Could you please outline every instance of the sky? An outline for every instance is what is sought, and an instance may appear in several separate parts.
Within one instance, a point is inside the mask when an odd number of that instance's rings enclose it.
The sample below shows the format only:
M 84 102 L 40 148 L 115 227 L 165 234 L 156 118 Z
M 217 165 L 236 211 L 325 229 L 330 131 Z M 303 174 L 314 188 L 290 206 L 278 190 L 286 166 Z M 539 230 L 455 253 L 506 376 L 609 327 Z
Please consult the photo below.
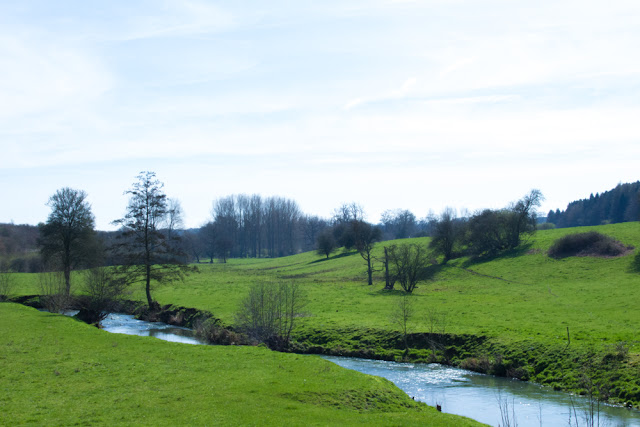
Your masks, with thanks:
M 199 227 L 209 220 L 214 199 L 240 193 L 295 199 L 304 213 L 328 217 L 341 203 L 360 203 L 369 221 L 377 222 L 386 209 L 408 209 L 420 218 L 452 206 L 460 212 L 504 207 L 536 188 L 546 197 L 539 211 L 564 209 L 569 202 L 640 179 L 640 4 L 637 0 L 585 1 L 448 0 L 260 1 L 67 1 L 3 0 L 0 9 L 0 223 L 32 224 L 47 221 L 49 197 L 64 186 L 86 191 L 99 230 L 113 230 L 112 221 L 125 215 L 128 190 L 142 171 L 154 171 L 168 196 L 181 201 L 187 227 Z

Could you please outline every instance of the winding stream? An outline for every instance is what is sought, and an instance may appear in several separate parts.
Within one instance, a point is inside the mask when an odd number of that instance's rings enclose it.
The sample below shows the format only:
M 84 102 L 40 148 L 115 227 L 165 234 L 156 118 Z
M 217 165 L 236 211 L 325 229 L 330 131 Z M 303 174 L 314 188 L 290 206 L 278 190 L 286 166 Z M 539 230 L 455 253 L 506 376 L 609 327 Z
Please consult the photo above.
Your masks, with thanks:
M 599 425 L 596 413 L 594 416 L 594 424 L 587 423 L 588 407 L 587 399 L 556 391 L 534 384 L 506 378 L 480 374 L 452 367 L 436 364 L 416 364 L 327 356 L 322 357 L 341 366 L 368 374 L 387 378 L 409 395 L 432 406 L 439 404 L 444 412 L 462 415 L 492 425 L 506 425 L 503 419 L 505 404 L 509 413 L 512 426 L 516 420 L 518 426 L 561 426 L 576 425 L 576 417 L 578 425 L 623 426 L 640 426 L 640 412 L 619 407 L 599 405 Z M 503 412 L 499 411 L 502 404 Z
M 502 417 L 508 408 L 510 425 L 527 426 L 550 426 L 587 425 L 640 427 L 640 411 L 611 406 L 599 405 L 599 422 L 594 414 L 594 424 L 587 423 L 588 399 L 556 391 L 530 383 L 482 374 L 437 364 L 417 364 L 328 356 L 320 356 L 345 368 L 388 379 L 409 395 L 432 406 L 441 405 L 443 412 L 461 415 L 492 425 L 506 425 Z M 172 326 L 158 322 L 149 322 L 138 320 L 131 315 L 111 313 L 102 323 L 102 328 L 108 332 L 143 336 L 151 336 L 168 341 L 191 344 L 206 344 L 194 337 L 190 329 Z

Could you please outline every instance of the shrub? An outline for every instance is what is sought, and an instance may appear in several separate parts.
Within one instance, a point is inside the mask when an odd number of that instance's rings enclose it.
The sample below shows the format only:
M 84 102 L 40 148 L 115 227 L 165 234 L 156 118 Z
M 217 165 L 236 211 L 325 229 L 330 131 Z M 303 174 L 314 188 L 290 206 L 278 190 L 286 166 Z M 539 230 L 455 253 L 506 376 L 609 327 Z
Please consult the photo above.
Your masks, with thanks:
M 10 297 L 13 289 L 13 277 L 10 272 L 0 268 L 0 302 Z
M 209 344 L 226 345 L 245 345 L 250 344 L 249 338 L 224 327 L 218 323 L 217 319 L 210 318 L 203 321 L 201 320 L 194 325 L 194 330 L 196 337 L 206 340 Z
M 279 349 L 286 348 L 289 344 L 291 333 L 296 323 L 296 319 L 302 315 L 302 310 L 306 303 L 306 298 L 300 287 L 295 283 L 281 283 L 277 284 L 263 283 L 253 284 L 236 313 L 236 323 L 242 332 L 258 342 L 265 343 L 272 349 Z
M 609 236 L 594 231 L 581 233 L 571 234 L 556 240 L 550 248 L 548 253 L 550 257 L 559 258 L 563 258 L 573 256 L 602 256 L 613 257 L 622 255 L 632 248 L 626 246 L 620 242 Z

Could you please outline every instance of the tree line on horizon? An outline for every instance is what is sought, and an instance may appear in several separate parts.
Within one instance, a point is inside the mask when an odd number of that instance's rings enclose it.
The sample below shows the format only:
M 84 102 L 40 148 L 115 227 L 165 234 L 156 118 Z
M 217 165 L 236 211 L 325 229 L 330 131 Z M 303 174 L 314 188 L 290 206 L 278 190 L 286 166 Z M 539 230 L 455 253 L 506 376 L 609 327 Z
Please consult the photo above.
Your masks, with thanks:
M 591 194 L 589 198 L 582 199 L 570 202 L 565 210 L 550 210 L 547 215 L 547 222 L 553 224 L 558 228 L 585 226 L 591 226 L 636 221 L 640 218 L 640 180 L 633 183 L 618 184 L 614 189 L 601 193 Z
M 182 220 L 183 212 L 178 199 L 166 198 L 166 214 L 160 227 L 167 234 L 168 240 L 179 246 L 184 262 L 224 262 L 229 258 L 281 257 L 332 246 L 353 249 L 355 244 L 353 233 L 348 231 L 348 223 L 353 220 L 364 221 L 364 209 L 356 203 L 346 203 L 336 208 L 330 218 L 304 214 L 294 200 L 281 197 L 264 197 L 258 194 L 236 194 L 213 200 L 210 219 L 201 228 L 185 229 Z M 579 225 L 592 225 L 637 220 L 640 185 L 639 181 L 631 184 L 620 184 L 613 190 L 570 203 L 565 211 L 550 211 L 546 220 L 558 227 L 569 227 Z M 376 241 L 381 241 L 426 236 L 434 237 L 450 217 L 452 223 L 465 223 L 474 218 L 473 223 L 496 221 L 495 215 L 480 211 L 472 215 L 458 217 L 453 209 L 447 208 L 438 216 L 431 212 L 421 219 L 406 209 L 386 210 L 375 225 Z M 0 224 L 0 269 L 21 272 L 38 272 L 46 270 L 38 240 L 43 222 L 40 226 Z M 95 231 L 96 235 L 102 247 L 113 247 L 121 231 Z M 101 260 L 106 265 L 114 265 L 119 262 L 114 253 L 106 253 Z M 506 245 L 493 242 L 494 247 Z M 486 224 L 477 229 L 487 229 Z

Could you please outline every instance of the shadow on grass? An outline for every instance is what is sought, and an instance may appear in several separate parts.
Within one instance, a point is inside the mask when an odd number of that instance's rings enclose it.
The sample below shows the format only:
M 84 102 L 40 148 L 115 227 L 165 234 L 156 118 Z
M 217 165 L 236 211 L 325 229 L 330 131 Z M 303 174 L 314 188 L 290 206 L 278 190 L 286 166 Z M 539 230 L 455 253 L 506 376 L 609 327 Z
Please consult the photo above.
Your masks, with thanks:
M 516 258 L 522 256 L 526 254 L 531 250 L 532 245 L 531 243 L 527 243 L 521 245 L 514 249 L 503 251 L 496 254 L 490 255 L 474 256 L 464 261 L 461 265 L 462 268 L 469 268 L 475 265 L 481 264 L 499 259 L 505 259 Z
M 352 251 L 348 252 L 343 252 L 339 254 L 332 256 L 328 258 L 323 258 L 309 262 L 309 264 L 311 264 L 328 261 L 345 257 L 354 255 L 358 253 L 357 251 Z
M 638 250 L 635 255 L 633 260 L 630 266 L 629 271 L 632 273 L 640 273 L 640 250 Z

